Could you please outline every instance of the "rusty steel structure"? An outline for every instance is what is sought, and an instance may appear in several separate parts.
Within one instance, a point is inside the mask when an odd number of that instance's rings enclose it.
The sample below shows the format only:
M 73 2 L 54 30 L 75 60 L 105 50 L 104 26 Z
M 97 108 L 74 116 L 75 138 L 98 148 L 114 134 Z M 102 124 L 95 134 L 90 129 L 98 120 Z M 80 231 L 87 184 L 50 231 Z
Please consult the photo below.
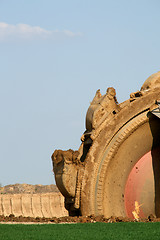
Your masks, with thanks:
M 65 206 L 71 215 L 81 214 L 86 216 L 92 214 L 96 216 L 103 215 L 106 217 L 117 216 L 127 216 L 133 218 L 136 213 L 137 217 L 145 217 L 152 214 L 160 218 L 160 120 L 159 116 L 160 84 L 160 71 L 149 77 L 144 83 L 140 90 L 130 94 L 130 98 L 122 103 L 118 103 L 116 97 L 116 92 L 114 88 L 108 88 L 105 95 L 101 95 L 100 90 L 97 91 L 88 109 L 86 116 L 86 130 L 81 138 L 82 143 L 77 151 L 70 150 L 66 151 L 59 150 L 55 150 L 52 156 L 54 173 L 57 186 L 65 198 Z

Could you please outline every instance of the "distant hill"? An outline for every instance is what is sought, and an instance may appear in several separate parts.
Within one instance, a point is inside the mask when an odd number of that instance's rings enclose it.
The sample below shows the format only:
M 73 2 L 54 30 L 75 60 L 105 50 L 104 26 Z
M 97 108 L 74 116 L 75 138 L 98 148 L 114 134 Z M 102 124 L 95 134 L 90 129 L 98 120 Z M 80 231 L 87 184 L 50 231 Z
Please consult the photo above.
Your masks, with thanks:
M 59 192 L 59 191 L 56 185 L 53 184 L 49 185 L 43 185 L 37 184 L 39 185 L 23 184 L 14 184 L 12 185 L 7 185 L 3 187 L 0 187 L 0 194 L 19 194 L 17 193 L 23 194 L 21 193 L 27 194 L 44 193 L 55 192 Z

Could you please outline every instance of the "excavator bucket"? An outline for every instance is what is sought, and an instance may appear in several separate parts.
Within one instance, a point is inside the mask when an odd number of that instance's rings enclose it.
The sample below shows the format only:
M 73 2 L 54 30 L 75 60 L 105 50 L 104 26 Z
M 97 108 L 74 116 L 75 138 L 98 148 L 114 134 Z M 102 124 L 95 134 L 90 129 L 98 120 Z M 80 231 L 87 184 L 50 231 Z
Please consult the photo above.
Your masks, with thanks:
M 67 151 L 57 150 L 53 153 L 52 157 L 56 183 L 59 189 L 65 198 L 65 206 L 70 215 L 104 215 L 105 217 L 118 216 L 128 217 L 136 219 L 147 217 L 151 214 L 160 217 L 160 122 L 160 111 L 159 107 L 160 91 L 160 71 L 149 77 L 145 82 L 140 90 L 130 94 L 130 98 L 122 103 L 118 103 L 116 97 L 116 92 L 114 88 L 108 88 L 106 94 L 102 95 L 98 89 L 89 107 L 86 116 L 86 129 L 81 138 L 82 143 L 77 151 L 69 150 Z

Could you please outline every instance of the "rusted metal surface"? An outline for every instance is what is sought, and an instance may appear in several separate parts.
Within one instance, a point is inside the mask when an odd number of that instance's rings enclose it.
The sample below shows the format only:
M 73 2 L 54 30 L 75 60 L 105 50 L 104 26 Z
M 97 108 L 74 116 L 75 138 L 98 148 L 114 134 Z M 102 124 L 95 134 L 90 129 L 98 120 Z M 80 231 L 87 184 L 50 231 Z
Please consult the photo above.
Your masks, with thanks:
M 139 217 L 143 218 L 150 215 L 151 213 L 153 214 L 154 213 L 155 215 L 154 201 L 155 197 L 154 192 L 154 176 L 152 164 L 152 158 L 151 151 L 150 151 L 144 155 L 135 165 L 132 169 L 128 177 L 127 182 L 125 188 L 125 204 L 126 212 L 128 217 L 133 218 L 133 212 L 135 209 L 135 202 L 138 202 L 139 206 L 141 206 L 139 209 L 139 214 L 138 212 Z

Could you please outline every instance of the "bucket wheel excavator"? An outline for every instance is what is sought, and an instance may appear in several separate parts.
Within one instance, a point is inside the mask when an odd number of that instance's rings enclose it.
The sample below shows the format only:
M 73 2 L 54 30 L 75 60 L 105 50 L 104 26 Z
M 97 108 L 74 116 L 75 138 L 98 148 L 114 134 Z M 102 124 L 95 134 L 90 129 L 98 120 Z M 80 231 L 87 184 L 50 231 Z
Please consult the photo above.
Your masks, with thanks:
M 101 95 L 100 90 L 98 90 L 89 107 L 86 116 L 86 130 L 81 138 L 82 143 L 77 151 L 70 150 L 66 151 L 59 150 L 55 150 L 52 156 L 54 174 L 57 186 L 65 198 L 65 206 L 71 215 L 75 215 L 79 214 L 87 216 L 92 215 L 104 215 L 105 217 L 120 216 L 134 218 L 136 213 L 141 219 L 152 214 L 160 218 L 160 71 L 149 77 L 144 83 L 141 90 L 130 94 L 130 98 L 122 103 L 118 104 L 116 97 L 116 93 L 114 88 L 108 88 L 105 95 Z

